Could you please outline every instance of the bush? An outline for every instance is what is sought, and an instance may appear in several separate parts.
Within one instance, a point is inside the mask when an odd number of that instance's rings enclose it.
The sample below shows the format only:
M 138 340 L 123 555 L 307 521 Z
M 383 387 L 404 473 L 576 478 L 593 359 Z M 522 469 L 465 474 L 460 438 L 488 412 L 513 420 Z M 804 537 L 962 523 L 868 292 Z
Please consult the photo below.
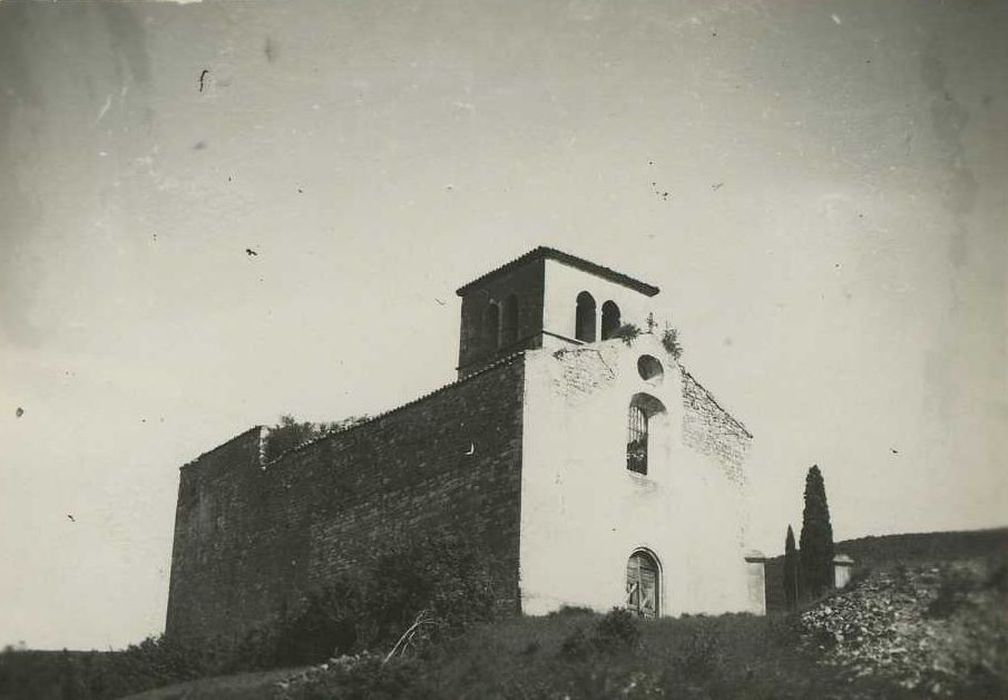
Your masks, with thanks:
M 569 659 L 578 660 L 586 658 L 593 650 L 593 645 L 583 629 L 577 628 L 562 640 L 560 647 L 560 655 Z
M 672 327 L 667 327 L 662 334 L 661 342 L 668 353 L 677 361 L 681 358 L 683 350 L 678 338 L 678 330 Z
M 418 649 L 432 640 L 454 635 L 474 622 L 493 619 L 496 612 L 496 598 L 490 569 L 476 542 L 441 530 L 391 542 L 381 551 L 373 553 L 358 567 L 336 578 L 326 587 L 313 592 L 286 616 L 249 632 L 233 654 L 227 670 L 250 670 L 319 663 L 332 657 L 372 649 L 390 649 L 423 610 L 431 622 L 419 627 L 407 646 Z
M 614 608 L 598 621 L 595 628 L 594 643 L 597 648 L 602 649 L 636 648 L 640 645 L 641 634 L 638 625 L 637 620 L 630 611 L 620 608 Z
M 565 637 L 560 646 L 560 655 L 572 659 L 583 659 L 593 652 L 610 652 L 628 649 L 634 649 L 640 646 L 641 635 L 637 620 L 630 611 L 620 608 L 614 608 L 596 622 L 589 636 L 582 627 L 577 628 Z
M 993 589 L 999 592 L 1004 593 L 1008 592 L 1008 562 L 995 562 L 990 565 L 991 572 L 984 581 L 984 587 Z
M 275 653 L 267 666 L 283 666 L 316 663 L 337 655 L 346 654 L 354 648 L 358 639 L 357 629 L 363 608 L 360 587 L 343 577 L 322 590 L 314 592 L 293 618 L 283 624 L 271 642 L 275 647 Z
M 314 423 L 310 421 L 299 421 L 291 415 L 282 415 L 278 424 L 267 429 L 264 448 L 264 457 L 267 462 L 274 460 L 282 454 L 312 440 L 316 439 L 330 432 L 347 429 L 368 420 L 368 416 L 353 416 L 339 421 Z
M 304 679 L 282 685 L 279 697 L 285 700 L 332 700 L 355 699 L 382 700 L 402 697 L 412 690 L 412 697 L 418 693 L 415 686 L 419 673 L 415 660 L 401 659 L 384 665 L 382 655 L 365 652 L 354 656 L 343 656 L 330 660 L 323 668 L 313 669 Z
M 968 594 L 977 588 L 976 583 L 968 572 L 955 569 L 943 573 L 937 596 L 928 606 L 925 611 L 925 616 L 930 618 L 943 619 L 948 617 L 968 603 Z
M 721 670 L 725 662 L 725 652 L 721 641 L 716 631 L 714 621 L 704 621 L 692 629 L 692 634 L 685 643 L 682 652 L 674 661 L 674 666 L 684 677 L 694 680 L 701 680 L 713 677 Z
M 547 613 L 546 617 L 567 617 L 587 615 L 593 615 L 594 611 L 590 608 L 582 606 L 577 606 L 563 605 L 557 610 Z
M 641 332 L 639 327 L 632 323 L 626 323 L 614 330 L 611 337 L 620 339 L 628 346 L 632 345 L 633 341 L 639 336 Z

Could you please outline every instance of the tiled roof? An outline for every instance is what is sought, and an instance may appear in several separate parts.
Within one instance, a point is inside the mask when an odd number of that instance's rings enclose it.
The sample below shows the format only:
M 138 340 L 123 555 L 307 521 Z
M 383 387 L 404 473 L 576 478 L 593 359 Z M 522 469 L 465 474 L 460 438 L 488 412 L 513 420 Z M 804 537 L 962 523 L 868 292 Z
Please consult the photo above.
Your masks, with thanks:
M 391 409 L 368 417 L 360 422 L 345 427 L 333 429 L 307 441 L 286 450 L 263 465 L 264 469 L 284 458 L 291 453 L 300 451 L 312 444 L 331 437 L 337 434 L 348 432 L 377 421 L 473 379 L 490 371 L 511 363 L 520 358 L 524 359 L 525 351 L 522 350 L 503 357 L 472 373 Z
M 551 259 L 622 285 L 649 296 L 655 296 L 660 291 L 657 287 L 606 267 L 558 250 L 548 247 L 540 246 L 517 258 L 487 273 L 459 288 L 456 293 L 460 296 L 464 295 L 476 286 L 491 278 L 514 269 L 534 260 L 541 259 Z

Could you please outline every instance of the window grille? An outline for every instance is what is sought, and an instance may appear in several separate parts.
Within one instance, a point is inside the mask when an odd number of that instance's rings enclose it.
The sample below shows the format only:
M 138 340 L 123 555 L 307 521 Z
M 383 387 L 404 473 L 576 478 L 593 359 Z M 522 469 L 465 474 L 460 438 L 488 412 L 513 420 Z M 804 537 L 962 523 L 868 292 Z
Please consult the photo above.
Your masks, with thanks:
M 627 454 L 627 469 L 640 474 L 647 474 L 648 450 L 648 435 L 647 416 L 641 408 L 632 404 L 629 408 L 628 421 Z

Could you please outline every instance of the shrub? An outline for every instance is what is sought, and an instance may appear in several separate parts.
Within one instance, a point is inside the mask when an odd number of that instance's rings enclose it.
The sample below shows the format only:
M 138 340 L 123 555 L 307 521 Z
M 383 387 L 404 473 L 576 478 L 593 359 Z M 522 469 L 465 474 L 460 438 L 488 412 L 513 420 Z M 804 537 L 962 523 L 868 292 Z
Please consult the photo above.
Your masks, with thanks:
M 581 606 L 562 605 L 558 610 L 551 611 L 545 617 L 566 617 L 573 616 L 590 615 L 595 614 L 593 610 L 587 607 Z
M 633 341 L 639 336 L 641 332 L 639 327 L 632 323 L 626 323 L 614 330 L 611 337 L 620 339 L 628 346 L 632 345 Z
M 662 335 L 661 342 L 668 353 L 677 361 L 681 358 L 683 350 L 678 338 L 678 331 L 673 327 L 666 327 Z
M 596 625 L 593 641 L 597 648 L 602 649 L 635 648 L 640 644 L 641 635 L 636 619 L 630 611 L 620 608 L 614 608 L 600 619 Z
M 591 634 L 586 634 L 584 627 L 578 627 L 565 637 L 560 646 L 560 654 L 571 659 L 582 659 L 594 652 L 610 652 L 640 647 L 641 635 L 636 618 L 629 610 L 614 607 L 610 612 L 600 618 L 591 629 Z
M 692 633 L 684 645 L 681 654 L 675 659 L 674 664 L 678 671 L 687 678 L 695 680 L 701 680 L 713 677 L 721 670 L 725 662 L 725 652 L 722 643 L 715 630 L 714 621 L 704 620 L 693 629 Z
M 442 530 L 395 540 L 368 556 L 360 566 L 335 578 L 328 586 L 312 592 L 286 616 L 250 631 L 231 655 L 226 670 L 249 670 L 318 663 L 335 656 L 371 649 L 391 649 L 421 611 L 429 612 L 430 624 L 421 625 L 405 646 L 418 649 L 431 640 L 456 634 L 473 622 L 493 619 L 496 612 L 496 599 L 490 569 L 475 541 Z
M 416 695 L 415 684 L 419 675 L 415 660 L 401 659 L 384 665 L 382 655 L 364 652 L 354 656 L 343 656 L 332 659 L 322 668 L 314 669 L 303 678 L 281 686 L 279 697 L 292 700 L 334 700 L 366 698 L 370 700 L 382 700 L 402 697 L 412 689 Z
M 412 622 L 421 610 L 429 610 L 437 624 L 426 632 L 423 638 L 453 635 L 474 622 L 493 619 L 496 612 L 496 597 L 490 565 L 475 540 L 444 531 L 439 532 L 402 540 L 393 544 L 372 559 L 366 579 L 368 608 L 374 612 L 361 618 L 365 622 L 362 642 L 366 645 L 394 642 Z
M 368 420 L 368 416 L 352 416 L 339 421 L 314 423 L 310 421 L 299 421 L 291 415 L 282 415 L 278 424 L 269 428 L 265 437 L 264 456 L 267 462 L 275 459 L 285 452 L 295 448 L 305 443 L 318 438 L 329 432 L 347 429 Z
M 943 574 L 936 598 L 929 604 L 925 611 L 925 617 L 940 619 L 947 618 L 968 603 L 968 593 L 976 589 L 976 583 L 968 572 L 954 569 Z
M 578 660 L 586 658 L 593 650 L 593 645 L 583 629 L 577 628 L 564 638 L 560 646 L 560 655 L 569 659 Z
M 990 565 L 991 570 L 984 582 L 984 587 L 993 589 L 999 592 L 1004 593 L 1008 592 L 1008 562 L 997 562 Z
M 282 624 L 271 640 L 267 631 L 267 640 L 274 645 L 275 651 L 269 666 L 300 665 L 323 661 L 333 656 L 347 653 L 353 649 L 357 641 L 357 627 L 363 607 L 360 596 L 362 592 L 356 583 L 341 577 L 325 588 L 314 592 L 290 620 Z

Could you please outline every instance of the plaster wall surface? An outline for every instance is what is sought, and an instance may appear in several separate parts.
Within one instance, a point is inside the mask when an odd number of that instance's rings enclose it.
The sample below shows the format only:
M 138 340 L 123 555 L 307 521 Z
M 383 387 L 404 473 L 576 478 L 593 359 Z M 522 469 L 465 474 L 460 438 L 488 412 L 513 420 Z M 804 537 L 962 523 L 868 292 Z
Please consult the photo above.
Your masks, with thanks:
M 744 490 L 738 465 L 726 463 L 727 448 L 697 449 L 695 421 L 729 422 L 731 417 L 690 395 L 684 373 L 653 335 L 643 335 L 629 347 L 620 340 L 526 352 L 526 396 L 524 414 L 520 574 L 522 611 L 540 615 L 567 605 L 585 605 L 602 612 L 625 602 L 627 560 L 636 549 L 648 549 L 660 564 L 660 615 L 750 610 L 749 581 L 743 538 L 745 522 Z M 644 477 L 626 469 L 627 413 L 632 396 L 643 392 L 661 401 L 666 411 L 651 418 L 648 474 Z M 645 353 L 659 359 L 664 369 L 661 381 L 644 381 L 638 372 L 637 359 Z M 572 299 L 565 279 L 547 293 L 559 292 L 556 298 Z M 718 440 L 719 428 L 706 431 L 707 439 Z M 699 402 L 707 412 L 706 418 L 696 416 Z M 642 306 L 626 305 L 630 313 L 640 313 Z
M 837 589 L 845 588 L 849 584 L 852 574 L 852 564 L 846 563 L 834 563 L 834 587 Z
M 579 292 L 588 291 L 596 301 L 596 339 L 600 338 L 601 329 L 602 305 L 610 299 L 620 307 L 622 323 L 632 322 L 642 329 L 646 329 L 646 319 L 652 308 L 652 298 L 635 290 L 599 276 L 590 274 L 555 260 L 547 259 L 545 263 L 543 307 L 542 323 L 545 330 L 570 339 L 575 339 L 576 301 Z M 548 336 L 544 339 L 544 346 L 561 347 L 563 342 Z

